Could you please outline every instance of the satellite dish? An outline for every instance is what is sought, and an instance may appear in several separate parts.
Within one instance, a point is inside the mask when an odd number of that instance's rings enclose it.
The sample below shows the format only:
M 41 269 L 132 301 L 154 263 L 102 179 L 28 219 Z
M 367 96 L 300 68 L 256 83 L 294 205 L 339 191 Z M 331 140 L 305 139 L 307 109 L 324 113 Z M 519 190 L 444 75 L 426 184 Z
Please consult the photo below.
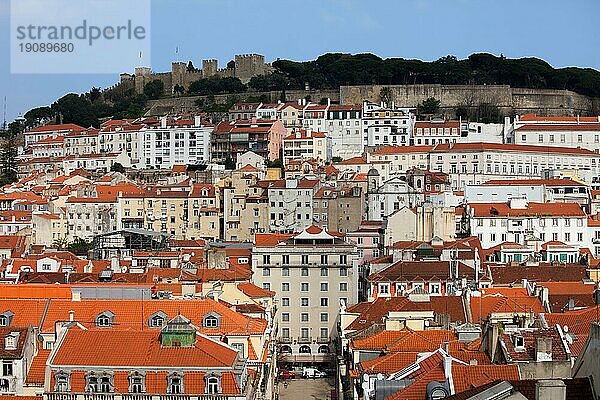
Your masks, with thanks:
M 568 329 L 569 330 L 567 325 L 564 325 L 563 329 L 565 333 L 568 333 Z

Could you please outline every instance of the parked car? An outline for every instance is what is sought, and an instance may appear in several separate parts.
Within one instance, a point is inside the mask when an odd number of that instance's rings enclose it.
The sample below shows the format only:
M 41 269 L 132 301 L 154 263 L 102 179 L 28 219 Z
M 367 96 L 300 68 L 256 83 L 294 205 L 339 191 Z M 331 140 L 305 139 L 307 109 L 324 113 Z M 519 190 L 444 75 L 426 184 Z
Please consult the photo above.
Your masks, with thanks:
M 289 371 L 285 370 L 280 370 L 278 376 L 281 379 L 290 379 L 295 377 L 295 376 L 294 372 Z
M 317 378 L 326 377 L 327 375 L 326 373 L 319 370 L 315 368 L 308 367 L 304 367 L 302 372 L 302 376 L 305 378 Z

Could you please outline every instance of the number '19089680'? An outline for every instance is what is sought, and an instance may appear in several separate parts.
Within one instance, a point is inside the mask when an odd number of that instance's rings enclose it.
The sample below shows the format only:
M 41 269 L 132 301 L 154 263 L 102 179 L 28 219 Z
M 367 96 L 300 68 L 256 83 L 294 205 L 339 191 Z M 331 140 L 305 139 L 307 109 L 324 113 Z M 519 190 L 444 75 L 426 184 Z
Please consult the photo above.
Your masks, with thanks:
M 74 43 L 55 43 L 47 42 L 49 43 L 41 42 L 43 43 L 31 42 L 27 42 L 25 43 L 19 43 L 19 47 L 21 52 L 32 52 L 36 53 L 40 52 L 49 52 L 60 53 L 69 52 L 69 53 L 74 51 Z

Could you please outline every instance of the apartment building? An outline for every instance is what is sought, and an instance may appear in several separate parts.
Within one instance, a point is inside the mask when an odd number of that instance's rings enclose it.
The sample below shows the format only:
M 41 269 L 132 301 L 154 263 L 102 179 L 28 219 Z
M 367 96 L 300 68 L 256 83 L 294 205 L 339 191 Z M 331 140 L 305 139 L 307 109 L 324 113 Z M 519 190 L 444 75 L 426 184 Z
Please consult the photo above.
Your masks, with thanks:
M 98 134 L 99 151 L 110 153 L 121 153 L 125 152 L 131 159 L 131 164 L 136 167 L 140 166 L 140 132 L 145 125 L 136 120 L 111 120 L 102 124 L 102 126 Z
M 51 137 L 64 136 L 70 133 L 75 132 L 84 131 L 87 129 L 75 124 L 53 124 L 47 125 L 40 126 L 23 133 L 24 137 L 24 145 L 26 149 L 32 144 L 44 139 Z
M 270 161 L 280 158 L 281 147 L 283 138 L 287 133 L 283 123 L 279 120 L 259 120 L 254 117 L 250 120 L 224 121 L 218 124 L 212 133 L 210 150 L 211 149 L 212 162 L 222 163 L 229 159 L 235 164 L 239 155 L 251 151 Z
M 83 129 L 81 130 L 74 130 L 64 135 L 65 156 L 75 155 L 98 154 L 101 149 L 99 145 L 99 129 Z
M 505 242 L 511 242 L 523 245 L 536 243 L 540 245 L 548 242 L 558 242 L 578 248 L 588 247 L 587 228 L 587 216 L 578 203 L 539 203 L 529 202 L 521 198 L 513 198 L 507 202 L 485 203 L 471 203 L 467 205 L 466 216 L 471 235 L 478 237 L 483 248 L 490 248 Z
M 174 165 L 189 164 L 201 164 L 210 161 L 210 138 L 214 125 L 202 120 L 198 115 L 194 119 L 162 117 L 159 124 L 145 124 L 140 130 L 138 135 L 139 163 L 138 168 L 165 169 L 171 169 Z M 128 134 L 120 133 L 125 136 L 125 144 L 127 147 Z
M 568 117 L 538 116 L 534 114 L 526 114 L 520 117 L 516 116 L 514 122 L 508 127 L 507 138 L 508 143 L 558 147 L 582 148 L 598 152 L 600 152 L 600 117 L 586 117 L 580 116 Z
M 65 148 L 65 136 L 60 135 L 55 137 L 49 137 L 38 141 L 30 145 L 31 153 L 32 157 L 37 158 L 46 157 L 50 157 L 54 158 L 59 157 L 63 157 L 66 155 Z
M 301 179 L 284 179 L 270 182 L 267 191 L 269 206 L 269 227 L 271 231 L 294 232 L 300 231 L 305 228 L 313 224 L 314 218 L 313 199 L 320 185 L 319 180 Z
M 414 122 L 414 128 L 412 132 L 411 145 L 432 145 L 446 143 L 455 143 L 461 138 L 461 127 L 459 121 L 431 120 L 433 121 L 418 121 Z
M 363 140 L 362 119 L 362 109 L 361 105 L 330 105 L 327 110 L 326 126 L 325 129 L 331 139 L 332 157 L 338 157 L 344 159 L 361 156 L 363 152 L 365 144 Z
M 256 285 L 276 292 L 275 301 L 278 311 L 275 317 L 277 326 L 277 341 L 281 346 L 280 351 L 283 357 L 292 357 L 298 362 L 330 361 L 329 354 L 334 351 L 332 340 L 337 337 L 337 323 L 340 304 L 355 304 L 358 299 L 358 267 L 356 246 L 335 235 L 315 226 L 310 226 L 296 234 L 256 234 L 252 256 L 253 280 Z M 302 356 L 310 356 L 304 360 Z
M 315 193 L 314 198 L 313 212 L 314 216 L 314 224 L 328 231 L 344 233 L 356 231 L 359 227 L 364 216 L 364 208 L 365 202 L 364 193 L 360 187 L 356 186 L 344 186 L 339 188 L 328 186 L 323 186 Z
M 588 170 L 597 175 L 600 170 L 600 155 L 589 150 L 574 148 L 490 143 L 456 143 L 437 145 L 430 153 L 430 169 L 444 172 L 450 175 L 451 185 L 454 190 L 458 190 L 469 184 L 478 184 L 493 179 L 541 178 L 544 171 L 557 169 Z
M 416 117 L 412 114 L 408 108 L 397 108 L 393 105 L 389 107 L 383 103 L 379 105 L 373 103 L 363 102 L 362 119 L 363 141 L 366 146 L 384 146 L 388 145 L 405 146 L 409 145 L 413 127 Z
M 327 162 L 331 161 L 332 151 L 331 140 L 325 132 L 314 131 L 310 128 L 298 130 L 283 138 L 282 144 L 283 150 L 283 159 L 284 165 L 288 165 L 291 160 L 313 160 L 321 162 Z

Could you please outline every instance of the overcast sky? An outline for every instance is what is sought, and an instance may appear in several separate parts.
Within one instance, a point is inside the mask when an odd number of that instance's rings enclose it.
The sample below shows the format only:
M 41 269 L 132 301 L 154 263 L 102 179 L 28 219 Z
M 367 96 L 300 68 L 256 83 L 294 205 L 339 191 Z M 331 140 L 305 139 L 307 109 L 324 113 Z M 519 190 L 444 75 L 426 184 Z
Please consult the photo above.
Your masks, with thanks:
M 309 61 L 326 52 L 373 53 L 382 57 L 398 57 L 431 60 L 450 54 L 463 58 L 474 52 L 502 53 L 509 58 L 532 56 L 542 58 L 555 67 L 572 66 L 600 68 L 600 23 L 600 0 L 381 0 L 375 1 L 351 0 L 151 0 L 151 68 L 156 71 L 169 70 L 172 60 L 191 61 L 199 67 L 203 58 L 216 58 L 222 68 L 235 54 L 261 53 L 270 61 L 280 58 Z M 23 75 L 10 73 L 9 44 L 10 9 L 8 0 L 0 0 L 0 101 L 7 97 L 9 121 L 33 107 L 49 104 L 66 93 L 87 91 L 93 86 L 108 87 L 118 81 L 118 74 L 98 75 L 81 74 L 63 75 Z M 128 1 L 124 1 L 119 13 L 135 12 L 135 8 L 128 9 Z M 85 1 L 72 0 L 80 8 Z

